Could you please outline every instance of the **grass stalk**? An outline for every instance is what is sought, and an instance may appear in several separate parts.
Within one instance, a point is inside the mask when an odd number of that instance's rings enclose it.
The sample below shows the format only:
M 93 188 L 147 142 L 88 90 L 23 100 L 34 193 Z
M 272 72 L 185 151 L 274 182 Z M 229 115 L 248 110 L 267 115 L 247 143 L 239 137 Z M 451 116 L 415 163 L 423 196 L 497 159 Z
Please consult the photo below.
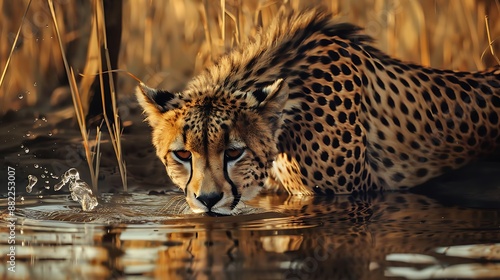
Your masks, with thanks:
M 225 19 L 226 12 L 225 3 L 227 1 L 223 0 L 220 0 L 221 8 L 221 24 L 220 28 L 221 28 L 222 45 L 226 44 L 225 43 L 225 26 L 226 28 Z
M 490 51 L 492 55 L 496 61 L 499 66 L 500 64 L 500 60 L 495 54 L 495 52 L 493 46 L 493 40 L 492 42 L 491 36 L 489 24 L 489 18 L 487 14 L 485 17 L 485 22 L 487 35 Z
M 201 5 L 201 10 L 202 8 L 201 15 L 201 19 L 204 31 L 205 37 L 205 41 L 207 39 L 210 52 L 210 59 L 212 62 L 214 58 L 213 49 L 213 45 L 212 38 L 210 30 L 209 19 L 208 10 L 207 12 L 208 1 L 205 0 L 203 5 Z
M 81 135 L 88 166 L 91 178 L 93 190 L 97 191 L 98 173 L 99 165 L 98 166 L 100 155 L 97 156 L 96 167 L 94 164 L 95 155 L 91 148 L 85 122 L 85 116 L 80 96 L 73 69 L 70 67 L 65 54 L 62 38 L 58 27 L 57 20 L 53 3 L 53 0 L 47 0 L 52 18 L 63 62 L 70 86 L 70 90 L 77 120 Z M 97 143 L 99 151 L 100 133 L 98 132 L 97 138 L 99 142 Z
M 19 27 L 13 42 L 13 44 L 7 59 L 6 64 L 4 68 L 0 77 L 0 89 L 3 84 L 5 76 L 15 49 L 21 32 L 23 24 L 26 18 L 26 16 L 30 7 L 32 0 L 28 2 L 27 8 L 26 8 Z
M 95 141 L 96 145 L 95 151 L 96 150 L 95 154 L 93 154 L 95 157 L 95 176 L 91 178 L 92 180 L 92 185 L 95 186 L 93 185 L 97 186 L 98 184 L 99 169 L 101 156 L 100 148 L 102 132 L 100 128 L 100 126 L 96 127 L 96 137 Z M 94 158 L 91 160 L 94 161 Z
M 109 82 L 113 115 L 113 124 L 111 125 L 106 109 L 106 101 L 103 80 L 103 71 L 102 62 L 99 65 L 99 78 L 101 89 L 101 96 L 104 120 L 108 129 L 111 141 L 117 160 L 124 191 L 128 192 L 127 176 L 126 165 L 123 156 L 121 141 L 121 128 L 117 106 L 116 97 L 116 92 L 114 86 L 114 80 L 111 71 L 106 71 L 109 78 Z M 95 28 L 98 28 L 101 32 L 98 37 L 98 45 L 100 51 L 101 50 L 100 46 L 103 46 L 107 69 L 111 68 L 109 53 L 107 45 L 104 13 L 104 9 L 102 1 L 94 0 L 96 16 L 94 17 L 96 21 Z M 102 52 L 98 51 L 99 61 L 102 61 Z

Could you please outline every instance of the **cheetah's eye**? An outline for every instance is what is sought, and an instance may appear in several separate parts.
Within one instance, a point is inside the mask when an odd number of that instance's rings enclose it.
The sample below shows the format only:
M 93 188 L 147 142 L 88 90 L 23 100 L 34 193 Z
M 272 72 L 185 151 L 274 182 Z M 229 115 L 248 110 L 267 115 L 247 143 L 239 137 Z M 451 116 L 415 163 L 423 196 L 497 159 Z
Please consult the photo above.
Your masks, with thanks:
M 227 160 L 232 161 L 236 160 L 242 156 L 245 150 L 245 148 L 231 148 L 233 149 L 228 149 L 224 151 L 224 155 Z
M 173 151 L 173 155 L 179 160 L 185 162 L 190 161 L 192 155 L 190 151 L 184 150 L 180 150 L 178 151 Z

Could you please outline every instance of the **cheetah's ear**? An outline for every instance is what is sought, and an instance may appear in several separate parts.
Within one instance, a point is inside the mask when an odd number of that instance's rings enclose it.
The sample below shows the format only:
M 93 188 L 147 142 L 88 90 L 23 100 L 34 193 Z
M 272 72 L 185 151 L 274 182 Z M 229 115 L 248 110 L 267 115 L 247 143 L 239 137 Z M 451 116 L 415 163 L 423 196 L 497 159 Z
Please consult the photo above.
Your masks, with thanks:
M 283 79 L 279 78 L 272 84 L 267 86 L 260 89 L 255 90 L 250 94 L 253 98 L 255 103 L 254 105 L 262 111 L 266 111 L 270 113 L 281 113 L 282 110 L 288 98 L 288 94 L 285 90 L 281 90 L 283 85 Z
M 142 83 L 141 82 L 136 91 L 136 96 L 140 104 L 143 108 L 147 116 L 147 119 L 151 126 L 155 127 L 162 118 L 162 114 L 170 110 L 181 107 L 185 102 L 179 94 L 170 93 L 168 91 L 151 88 Z

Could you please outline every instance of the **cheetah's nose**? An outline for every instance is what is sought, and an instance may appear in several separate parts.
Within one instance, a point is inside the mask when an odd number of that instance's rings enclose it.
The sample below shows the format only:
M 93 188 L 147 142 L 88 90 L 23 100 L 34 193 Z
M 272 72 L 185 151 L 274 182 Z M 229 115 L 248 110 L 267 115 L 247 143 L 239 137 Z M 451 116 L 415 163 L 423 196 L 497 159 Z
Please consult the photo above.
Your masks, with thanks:
M 207 207 L 209 211 L 210 211 L 213 206 L 219 201 L 222 199 L 223 195 L 222 191 L 220 194 L 211 192 L 213 193 L 202 193 L 201 195 L 197 196 L 195 194 L 196 199 L 200 201 L 201 203 Z

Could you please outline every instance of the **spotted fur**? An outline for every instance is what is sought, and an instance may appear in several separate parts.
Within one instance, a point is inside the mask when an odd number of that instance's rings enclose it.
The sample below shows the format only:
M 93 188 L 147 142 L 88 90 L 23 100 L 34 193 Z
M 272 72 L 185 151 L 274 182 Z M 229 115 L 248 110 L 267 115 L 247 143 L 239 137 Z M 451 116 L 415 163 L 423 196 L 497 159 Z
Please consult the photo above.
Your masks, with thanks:
M 360 28 L 347 23 L 339 23 L 326 12 L 312 10 L 301 13 L 280 14 L 271 26 L 247 44 L 219 59 L 217 63 L 192 80 L 182 93 L 170 93 L 141 85 L 137 95 L 153 129 L 153 141 L 171 179 L 184 190 L 189 204 L 194 211 L 236 215 L 245 206 L 245 202 L 263 189 L 276 185 L 291 194 L 316 194 L 333 195 L 387 189 L 401 189 L 415 186 L 448 170 L 463 166 L 473 158 L 491 150 L 499 142 L 500 86 L 500 67 L 475 73 L 440 70 L 402 62 L 381 52 L 371 44 L 372 39 L 362 33 Z M 179 159 L 179 155 L 190 155 L 188 160 Z

